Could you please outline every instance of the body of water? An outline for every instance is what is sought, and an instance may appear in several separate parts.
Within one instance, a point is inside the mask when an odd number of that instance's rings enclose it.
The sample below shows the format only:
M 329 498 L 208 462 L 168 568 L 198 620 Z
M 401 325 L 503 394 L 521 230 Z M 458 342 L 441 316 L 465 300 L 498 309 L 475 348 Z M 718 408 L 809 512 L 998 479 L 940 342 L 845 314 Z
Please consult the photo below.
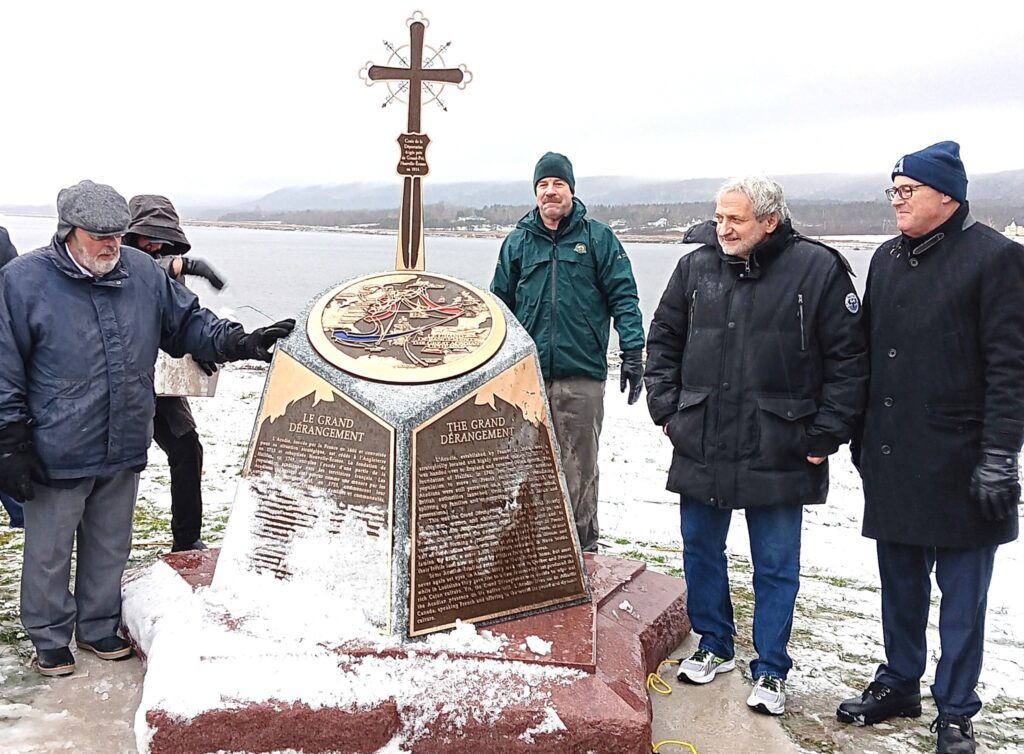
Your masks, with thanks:
M 396 245 L 395 236 L 343 233 L 198 226 L 184 228 L 193 248 L 190 254 L 206 259 L 228 278 L 228 286 L 218 293 L 201 278 L 189 278 L 189 284 L 208 308 L 241 321 L 248 329 L 282 318 L 297 316 L 316 295 L 351 277 L 394 269 Z M 425 241 L 427 271 L 454 276 L 486 290 L 489 285 L 500 247 L 501 239 L 438 237 L 428 236 Z M 646 330 L 678 258 L 695 247 L 680 244 L 626 243 L 634 271 Z M 56 218 L 0 216 L 0 224 L 8 229 L 12 240 L 21 253 L 48 244 L 56 228 Z M 839 240 L 856 273 L 855 286 L 862 292 L 871 253 L 881 238 Z

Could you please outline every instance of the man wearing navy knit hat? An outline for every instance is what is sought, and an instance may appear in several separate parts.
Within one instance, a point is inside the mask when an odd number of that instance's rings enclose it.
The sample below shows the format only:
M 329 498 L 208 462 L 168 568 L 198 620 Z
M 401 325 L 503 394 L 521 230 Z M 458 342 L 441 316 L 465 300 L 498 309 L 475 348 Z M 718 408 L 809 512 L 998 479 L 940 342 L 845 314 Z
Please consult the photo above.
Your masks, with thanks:
M 538 206 L 520 220 L 515 230 L 503 241 L 490 290 L 508 306 L 536 343 L 580 543 L 584 551 L 598 551 L 598 443 L 603 420 L 604 391 L 608 368 L 607 355 L 610 322 L 613 318 L 621 349 L 620 392 L 629 388 L 628 404 L 637 402 L 642 388 L 644 336 L 636 286 L 627 254 L 609 226 L 587 217 L 585 205 L 575 196 L 575 180 L 572 165 L 565 155 L 548 151 L 537 162 L 532 180 Z
M 838 720 L 863 725 L 899 716 L 914 717 L 922 714 L 920 684 L 928 659 L 926 643 L 932 570 L 940 589 L 939 630 L 941 650 L 931 691 L 938 713 L 933 725 L 939 754 L 970 754 L 976 750 L 971 719 L 982 707 L 976 688 L 982 666 L 987 595 L 997 546 L 1018 538 L 1018 459 L 1024 434 L 1024 248 L 972 217 L 967 200 L 968 180 L 955 142 L 944 141 L 902 157 L 892 171 L 893 186 L 887 191 L 901 235 L 881 245 L 871 261 L 864 302 L 872 356 L 867 410 L 851 451 L 862 475 L 865 498 L 864 535 L 876 540 L 881 587 L 883 636 L 886 656 L 865 692 L 838 705 Z

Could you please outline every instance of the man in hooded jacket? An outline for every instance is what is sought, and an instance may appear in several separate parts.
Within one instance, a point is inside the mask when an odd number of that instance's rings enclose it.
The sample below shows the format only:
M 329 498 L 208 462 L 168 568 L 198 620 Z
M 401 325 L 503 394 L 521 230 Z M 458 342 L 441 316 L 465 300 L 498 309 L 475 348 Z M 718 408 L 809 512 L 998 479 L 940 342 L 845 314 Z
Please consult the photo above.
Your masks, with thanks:
M 175 396 L 157 396 L 154 423 L 154 440 L 167 456 L 170 473 L 172 552 L 206 548 L 201 536 L 203 509 L 201 477 L 203 460 L 203 450 L 187 398 Z M 227 283 L 205 260 L 184 256 L 192 248 L 181 228 L 178 213 L 169 199 L 159 195 L 138 195 L 129 200 L 131 220 L 124 238 L 125 244 L 149 253 L 172 279 L 184 285 L 184 275 L 205 277 L 215 289 L 221 290 Z M 209 375 L 216 371 L 216 362 L 202 362 L 202 367 Z
M 1018 537 L 1018 458 L 1024 434 L 1024 247 L 973 218 L 967 200 L 967 177 L 956 142 L 943 141 L 902 157 L 891 172 L 893 187 L 887 190 L 901 235 L 882 244 L 872 257 L 864 299 L 872 356 L 867 409 L 851 450 L 863 478 L 865 505 L 863 535 L 875 539 L 881 586 L 881 610 L 885 657 L 863 695 L 842 701 L 836 713 L 840 721 L 864 726 L 893 717 L 922 715 L 920 684 L 928 658 L 926 635 L 929 615 L 932 571 L 942 593 L 939 610 L 940 654 L 931 691 L 938 713 L 933 723 L 938 754 L 968 754 L 976 749 L 971 719 L 982 707 L 976 688 L 982 666 L 987 595 L 997 547 Z
M 270 361 L 273 344 L 293 330 L 294 319 L 246 333 L 239 324 L 221 319 L 199 306 L 195 295 L 169 278 L 145 253 L 119 245 L 130 219 L 127 201 L 110 186 L 83 181 L 58 193 L 58 227 L 51 244 L 17 258 L 0 270 L 0 392 L 0 490 L 26 502 L 20 617 L 36 649 L 38 671 L 47 676 L 68 675 L 76 668 L 69 642 L 108 661 L 130 657 L 131 647 L 119 634 L 122 576 L 131 548 L 132 519 L 140 471 L 145 467 L 154 413 L 154 367 L 158 350 L 218 362 L 251 359 Z M 73 550 L 77 560 L 74 593 L 68 591 Z
M 644 336 L 636 286 L 627 254 L 609 226 L 588 218 L 584 204 L 574 196 L 575 180 L 571 162 L 563 155 L 551 152 L 542 156 L 535 167 L 534 180 L 537 207 L 519 221 L 515 230 L 503 241 L 490 290 L 504 302 L 535 341 L 580 544 L 584 551 L 598 550 L 598 448 L 603 417 L 610 319 L 614 318 L 621 351 L 620 391 L 629 389 L 628 404 L 636 403 L 642 389 Z

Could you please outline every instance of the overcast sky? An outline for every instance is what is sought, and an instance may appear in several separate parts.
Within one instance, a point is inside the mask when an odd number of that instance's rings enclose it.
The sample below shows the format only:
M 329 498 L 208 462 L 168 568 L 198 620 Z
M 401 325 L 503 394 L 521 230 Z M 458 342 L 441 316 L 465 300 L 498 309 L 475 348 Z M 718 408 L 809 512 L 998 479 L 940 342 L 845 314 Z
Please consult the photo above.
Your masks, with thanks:
M 1017 5 L 993 0 L 809 2 L 718 0 L 548 2 L 459 0 L 349 2 L 178 0 L 166 2 L 33 2 L 0 4 L 0 203 L 51 204 L 60 188 L 86 178 L 112 184 L 124 194 L 163 193 L 182 203 L 217 197 L 254 197 L 287 186 L 394 180 L 398 136 L 407 124 L 404 104 L 380 108 L 388 93 L 384 83 L 367 87 L 357 74 L 365 62 L 388 63 L 384 41 L 408 45 L 407 18 L 418 8 L 429 18 L 425 44 L 436 48 L 449 41 L 445 66 L 467 65 L 474 79 L 463 91 L 447 86 L 441 95 L 449 111 L 430 104 L 423 109 L 423 130 L 431 136 L 429 181 L 521 179 L 528 202 L 533 165 L 544 150 L 564 151 L 573 161 L 577 176 L 616 175 L 662 178 L 692 178 L 756 172 L 774 175 L 816 172 L 886 173 L 900 155 L 943 139 L 958 140 L 969 174 L 1024 168 L 1024 30 Z

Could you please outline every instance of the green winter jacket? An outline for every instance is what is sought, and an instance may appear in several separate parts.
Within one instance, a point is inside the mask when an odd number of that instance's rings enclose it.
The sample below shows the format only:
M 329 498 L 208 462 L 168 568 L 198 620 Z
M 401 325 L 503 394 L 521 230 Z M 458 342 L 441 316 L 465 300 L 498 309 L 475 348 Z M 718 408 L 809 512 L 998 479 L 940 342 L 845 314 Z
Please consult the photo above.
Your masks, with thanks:
M 536 208 L 519 221 L 516 228 L 503 242 L 494 276 L 490 288 L 509 308 L 535 341 L 544 379 L 583 376 L 604 381 L 607 376 L 607 355 L 610 317 L 614 319 L 622 350 L 642 349 L 644 345 L 643 327 L 635 281 L 626 252 L 610 228 L 600 222 L 586 218 L 586 206 L 574 197 L 572 211 L 553 233 L 545 227 Z

